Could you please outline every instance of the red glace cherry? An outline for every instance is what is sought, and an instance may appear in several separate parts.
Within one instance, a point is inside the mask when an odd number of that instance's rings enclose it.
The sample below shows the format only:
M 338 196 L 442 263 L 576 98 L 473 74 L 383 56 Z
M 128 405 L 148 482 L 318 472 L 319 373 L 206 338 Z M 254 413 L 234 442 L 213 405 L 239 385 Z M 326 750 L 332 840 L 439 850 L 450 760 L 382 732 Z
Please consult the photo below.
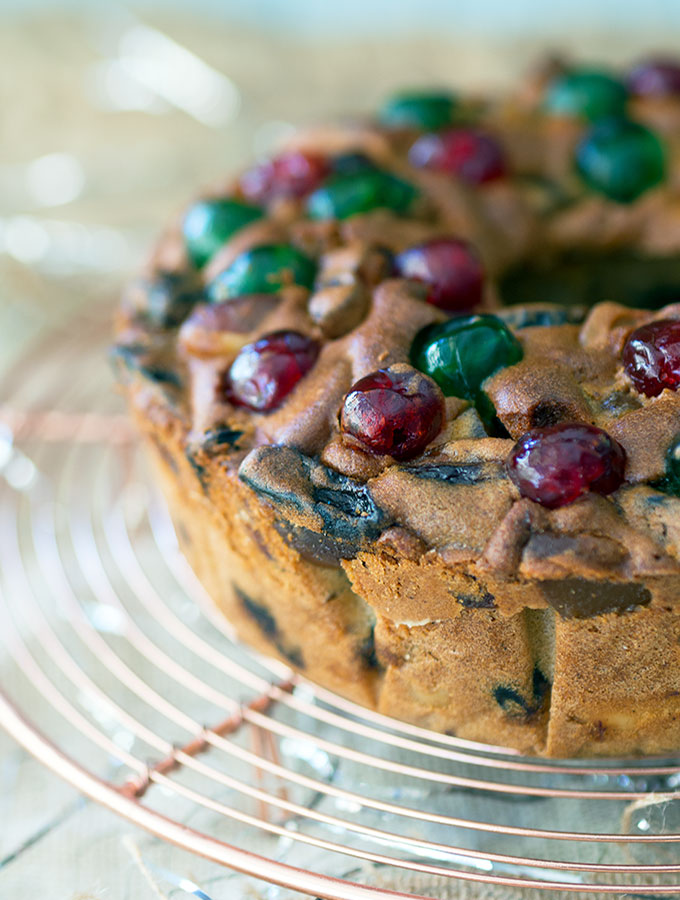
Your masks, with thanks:
M 404 363 L 371 373 L 355 383 L 345 398 L 341 413 L 341 430 L 350 443 L 355 442 L 362 448 L 378 455 L 389 455 L 398 460 L 408 459 L 418 455 L 434 438 L 441 429 L 444 417 L 444 401 L 442 392 L 433 381 Z
M 407 249 L 396 256 L 395 265 L 398 276 L 423 282 L 429 286 L 427 299 L 431 304 L 450 311 L 469 311 L 480 303 L 483 295 L 484 279 L 484 271 L 480 260 L 473 248 L 467 242 L 453 238 L 438 238 Z
M 626 79 L 627 86 L 632 94 L 641 97 L 667 97 L 680 95 L 680 63 L 676 60 L 658 58 L 645 61 L 634 67 L 629 73 Z
M 604 495 L 614 492 L 623 482 L 626 458 L 624 448 L 604 431 L 594 426 L 575 423 L 565 423 L 553 426 L 533 429 L 523 435 L 516 444 L 507 460 L 507 470 L 510 478 L 518 488 L 522 496 L 553 509 L 571 503 L 588 491 Z
M 245 172 L 240 178 L 240 189 L 244 197 L 253 202 L 266 203 L 276 197 L 302 197 L 316 189 L 330 172 L 330 166 L 325 158 L 316 153 L 297 151 L 290 151 L 266 161 Z
M 260 412 L 270 411 L 278 406 L 314 364 L 319 352 L 319 346 L 315 341 L 298 332 L 285 330 L 271 333 L 243 347 L 235 359 L 225 377 L 224 388 L 227 399 L 234 404 Z
M 624 369 L 638 391 L 649 397 L 658 396 L 664 389 L 677 390 L 680 385 L 680 320 L 672 320 L 668 319 L 651 322 L 636 329 L 629 335 L 623 350 Z
M 507 166 L 504 152 L 498 141 L 487 133 L 472 128 L 460 128 L 442 132 L 423 135 L 414 143 L 409 152 L 409 160 L 413 166 L 452 174 L 469 183 L 476 184 L 486 183 L 507 175 Z

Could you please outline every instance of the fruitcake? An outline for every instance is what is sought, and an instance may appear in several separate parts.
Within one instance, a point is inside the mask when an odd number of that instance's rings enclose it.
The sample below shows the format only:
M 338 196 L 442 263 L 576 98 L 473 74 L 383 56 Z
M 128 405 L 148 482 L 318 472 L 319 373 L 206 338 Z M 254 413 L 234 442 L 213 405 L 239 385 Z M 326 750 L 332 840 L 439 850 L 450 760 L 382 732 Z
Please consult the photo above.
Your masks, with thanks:
M 553 757 L 673 754 L 680 750 L 680 208 L 680 64 L 657 58 L 619 74 L 549 61 L 508 97 L 462 97 L 448 90 L 409 90 L 390 97 L 375 116 L 300 132 L 275 155 L 200 195 L 169 225 L 119 307 L 113 353 L 118 376 L 167 498 L 183 551 L 214 601 L 246 643 L 280 658 L 311 680 L 382 713 L 461 738 Z

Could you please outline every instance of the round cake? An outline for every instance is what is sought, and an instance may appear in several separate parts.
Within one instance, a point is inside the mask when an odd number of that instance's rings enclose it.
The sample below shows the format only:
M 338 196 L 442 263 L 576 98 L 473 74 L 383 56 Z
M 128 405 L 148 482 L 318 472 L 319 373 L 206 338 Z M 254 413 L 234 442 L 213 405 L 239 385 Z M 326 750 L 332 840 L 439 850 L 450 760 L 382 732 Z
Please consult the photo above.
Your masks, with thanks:
M 389 99 L 374 117 L 299 133 L 276 155 L 202 194 L 165 230 L 140 278 L 126 291 L 119 314 L 114 359 L 128 402 L 158 471 L 185 555 L 219 608 L 247 643 L 283 659 L 311 680 L 384 714 L 458 737 L 552 757 L 673 754 L 680 750 L 680 115 L 680 64 L 657 58 L 618 74 L 549 61 L 509 98 L 466 98 L 445 90 L 404 92 Z

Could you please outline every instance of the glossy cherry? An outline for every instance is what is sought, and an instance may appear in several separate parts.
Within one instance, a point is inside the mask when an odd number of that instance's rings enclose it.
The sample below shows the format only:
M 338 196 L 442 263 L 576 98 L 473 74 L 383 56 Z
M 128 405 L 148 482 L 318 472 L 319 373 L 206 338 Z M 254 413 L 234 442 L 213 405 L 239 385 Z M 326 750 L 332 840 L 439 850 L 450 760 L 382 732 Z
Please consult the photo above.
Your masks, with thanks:
M 484 272 L 480 259 L 474 250 L 467 242 L 453 238 L 438 238 L 410 248 L 397 255 L 395 262 L 396 273 L 400 276 L 425 283 L 429 287 L 427 299 L 431 304 L 450 311 L 468 311 L 480 303 L 483 295 L 484 279 Z
M 506 159 L 502 147 L 494 137 L 480 130 L 471 128 L 459 128 L 436 133 L 422 135 L 412 146 L 409 152 L 409 160 L 413 166 L 452 174 L 469 183 L 476 184 L 486 183 L 502 177 L 507 173 Z
M 623 350 L 624 369 L 638 391 L 649 397 L 658 396 L 664 389 L 677 390 L 680 385 L 680 320 L 667 319 L 651 322 L 636 329 L 629 335 Z
M 415 457 L 431 442 L 441 429 L 444 416 L 444 402 L 442 393 L 433 381 L 405 364 L 371 373 L 355 383 L 345 398 L 341 413 L 341 429 L 346 438 L 374 454 L 391 456 L 400 460 Z
M 278 407 L 300 380 L 313 366 L 318 356 L 319 346 L 315 341 L 296 331 L 278 331 L 266 335 L 242 348 L 225 376 L 224 387 L 226 398 L 235 405 L 246 407 L 257 412 L 267 412 Z
M 457 99 L 451 92 L 444 90 L 433 91 L 421 90 L 403 91 L 389 98 L 379 111 L 379 121 L 388 128 L 410 128 L 426 130 L 434 130 L 444 127 L 452 122 L 457 109 Z
M 549 115 L 581 118 L 593 121 L 610 116 L 619 116 L 624 114 L 628 93 L 623 83 L 616 78 L 603 71 L 587 69 L 573 69 L 558 76 L 548 86 L 544 100 L 544 109 Z
M 201 200 L 188 209 L 182 221 L 182 231 L 188 254 L 196 268 L 204 266 L 217 251 L 239 230 L 262 217 L 263 211 L 257 207 L 232 198 L 218 197 Z
M 389 172 L 373 167 L 367 167 L 348 174 L 338 174 L 329 179 L 307 198 L 307 212 L 312 219 L 345 219 L 354 215 L 363 214 L 379 208 L 391 210 L 397 214 L 406 214 L 420 193 L 412 184 Z
M 415 336 L 411 349 L 411 360 L 414 366 L 426 373 L 439 385 L 446 396 L 458 396 L 484 405 L 483 382 L 500 369 L 518 363 L 523 357 L 522 345 L 508 327 L 494 315 L 471 315 L 466 316 L 455 316 L 442 323 L 436 323 L 425 327 Z
M 210 302 L 216 303 L 243 295 L 265 293 L 276 293 L 285 287 L 294 284 L 310 289 L 313 285 L 317 269 L 317 262 L 292 245 L 280 244 L 268 244 L 253 247 L 239 254 L 225 269 L 218 273 L 206 289 L 207 296 Z
M 571 503 L 588 491 L 605 495 L 617 490 L 623 482 L 626 458 L 624 448 L 604 431 L 594 426 L 577 423 L 564 423 L 559 425 L 534 429 L 524 434 L 515 445 L 507 461 L 508 475 L 518 488 L 522 496 L 552 509 Z
M 633 68 L 629 73 L 626 80 L 628 88 L 632 94 L 641 97 L 668 97 L 680 95 L 680 61 L 669 59 L 659 58 L 644 61 Z
M 664 180 L 666 169 L 665 152 L 662 143 L 654 133 L 641 124 L 622 118 L 610 118 L 597 123 L 582 139 L 576 149 L 575 157 L 576 167 L 586 183 L 593 189 L 620 203 L 631 203 L 646 191 Z
M 310 152 L 290 151 L 261 163 L 244 173 L 240 180 L 240 190 L 244 197 L 253 202 L 266 203 L 277 197 L 302 197 L 316 189 L 331 170 L 326 157 Z

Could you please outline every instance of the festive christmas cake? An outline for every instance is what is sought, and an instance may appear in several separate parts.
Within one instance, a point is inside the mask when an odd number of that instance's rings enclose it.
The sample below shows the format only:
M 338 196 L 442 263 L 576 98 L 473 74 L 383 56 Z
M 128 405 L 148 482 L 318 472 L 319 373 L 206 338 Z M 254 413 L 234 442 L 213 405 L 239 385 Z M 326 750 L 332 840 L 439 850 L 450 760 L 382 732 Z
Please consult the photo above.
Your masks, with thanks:
M 676 753 L 680 748 L 680 394 L 680 64 L 655 59 L 619 76 L 550 62 L 509 99 L 465 99 L 447 91 L 402 93 L 390 99 L 374 118 L 298 134 L 282 152 L 195 200 L 162 236 L 143 275 L 126 293 L 120 310 L 114 354 L 121 382 L 163 484 L 184 552 L 211 596 L 245 641 L 283 659 L 310 679 L 389 716 L 464 738 L 554 757 Z

